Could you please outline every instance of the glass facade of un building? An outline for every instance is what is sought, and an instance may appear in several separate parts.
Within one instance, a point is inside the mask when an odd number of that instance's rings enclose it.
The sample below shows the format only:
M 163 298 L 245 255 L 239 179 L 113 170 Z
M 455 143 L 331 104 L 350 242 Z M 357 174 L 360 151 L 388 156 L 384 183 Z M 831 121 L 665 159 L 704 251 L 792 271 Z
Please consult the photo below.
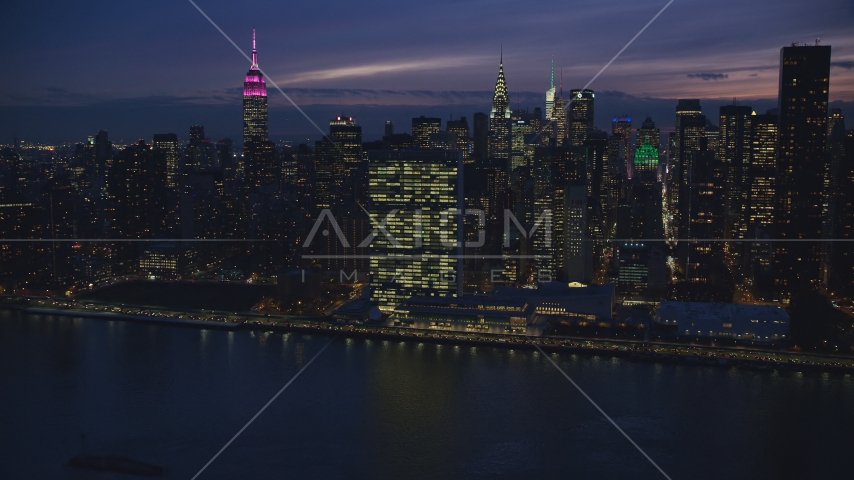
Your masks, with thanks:
M 372 233 L 366 240 L 370 257 L 371 297 L 384 312 L 391 312 L 399 304 L 413 296 L 432 297 L 446 297 L 459 295 L 462 277 L 460 252 L 462 195 L 462 156 L 460 152 L 440 150 L 371 151 L 369 159 L 369 181 L 371 225 Z

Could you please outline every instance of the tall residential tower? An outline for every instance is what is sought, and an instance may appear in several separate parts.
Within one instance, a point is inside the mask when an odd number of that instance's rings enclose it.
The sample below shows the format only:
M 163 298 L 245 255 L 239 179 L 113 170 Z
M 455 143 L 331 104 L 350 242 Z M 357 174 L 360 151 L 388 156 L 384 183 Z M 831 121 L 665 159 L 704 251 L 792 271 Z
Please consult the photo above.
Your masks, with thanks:
M 826 153 L 831 46 L 793 45 L 781 49 L 779 100 L 779 139 L 777 164 L 775 220 L 778 238 L 785 241 L 775 243 L 775 279 L 778 291 L 785 299 L 793 291 L 801 287 L 817 284 L 819 277 L 820 242 L 803 240 L 819 240 L 822 232 L 823 191 L 827 160 Z

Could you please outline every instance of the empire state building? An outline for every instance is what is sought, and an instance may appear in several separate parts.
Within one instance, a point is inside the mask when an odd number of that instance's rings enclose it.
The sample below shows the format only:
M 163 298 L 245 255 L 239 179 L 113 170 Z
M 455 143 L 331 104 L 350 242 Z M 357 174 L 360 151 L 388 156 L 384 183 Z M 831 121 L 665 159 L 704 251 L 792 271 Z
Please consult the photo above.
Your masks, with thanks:
M 244 85 L 243 94 L 244 146 L 251 142 L 263 142 L 268 140 L 268 108 L 265 78 L 259 69 L 255 38 L 255 32 L 253 28 L 252 64 L 246 75 Z
M 243 99 L 244 140 L 245 172 L 246 180 L 249 187 L 277 186 L 280 169 L 276 167 L 274 144 L 268 140 L 268 107 L 266 85 L 264 74 L 259 70 L 255 37 L 255 32 L 253 28 L 253 44 L 251 64 L 244 81 Z

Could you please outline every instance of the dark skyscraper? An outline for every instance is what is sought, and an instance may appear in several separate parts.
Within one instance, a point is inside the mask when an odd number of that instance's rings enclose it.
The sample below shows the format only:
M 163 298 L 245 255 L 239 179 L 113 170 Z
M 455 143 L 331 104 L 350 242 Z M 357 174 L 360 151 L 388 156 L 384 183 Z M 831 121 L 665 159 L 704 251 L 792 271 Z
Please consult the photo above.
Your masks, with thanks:
M 484 159 L 488 157 L 489 125 L 489 118 L 487 114 L 480 112 L 476 112 L 473 117 L 472 157 L 475 159 Z
M 828 120 L 828 126 L 832 128 L 827 144 L 827 171 L 823 194 L 824 221 L 822 237 L 826 239 L 840 239 L 840 233 L 847 233 L 849 239 L 852 219 L 844 213 L 846 209 L 846 200 L 850 197 L 845 190 L 851 188 L 850 179 L 850 165 L 847 158 L 853 152 L 846 145 L 846 135 L 844 119 L 840 109 L 834 109 Z M 841 286 L 845 286 L 845 282 L 839 282 L 840 277 L 832 273 L 837 267 L 835 251 L 845 251 L 837 248 L 838 244 L 834 242 L 824 242 L 822 249 L 822 283 L 824 287 L 832 291 Z M 846 276 L 851 279 L 850 273 Z
M 622 165 L 626 173 L 628 178 L 632 178 L 632 150 L 631 146 L 632 142 L 631 135 L 632 119 L 628 116 L 612 117 L 611 142 L 612 148 L 609 152 L 611 163 Z
M 689 166 L 699 148 L 700 138 L 705 138 L 706 118 L 702 114 L 699 100 L 694 99 L 690 100 L 680 99 L 676 109 L 676 121 L 675 132 L 672 138 L 672 150 L 670 159 L 671 181 L 668 187 L 668 202 L 672 217 L 672 233 L 676 238 L 685 237 L 681 234 L 688 232 L 689 214 Z
M 698 242 L 691 242 L 687 245 L 686 280 L 695 283 L 708 283 L 710 279 L 710 268 L 720 254 L 723 248 L 720 242 L 707 240 L 722 238 L 724 233 L 725 203 L 725 169 L 715 151 L 708 148 L 708 141 L 706 137 L 699 137 L 697 151 L 691 150 L 691 158 L 685 179 L 688 185 L 686 197 L 682 198 L 687 206 L 686 213 L 687 230 L 680 236 L 702 240 Z
M 194 125 L 190 127 L 189 138 L 189 142 L 199 142 L 205 140 L 206 138 L 204 127 L 203 125 Z
M 558 147 L 564 146 L 565 143 L 569 135 L 567 121 L 569 114 L 566 109 L 566 102 L 563 96 L 562 89 L 562 74 L 561 77 L 560 88 L 554 99 L 552 116 L 553 128 L 554 145 Z
M 835 187 L 834 204 L 831 210 L 833 222 L 833 238 L 839 241 L 830 243 L 828 278 L 828 288 L 831 295 L 839 297 L 850 296 L 854 293 L 854 130 L 844 131 L 844 125 L 836 125 L 831 136 L 831 144 L 841 140 L 841 145 L 832 145 L 837 150 L 838 161 L 835 167 Z
M 416 147 L 422 149 L 430 149 L 430 134 L 441 132 L 441 119 L 434 117 L 427 117 L 423 116 L 412 118 L 412 132 L 413 142 Z
M 352 117 L 338 116 L 330 120 L 329 124 L 330 132 L 329 137 L 316 142 L 316 181 L 314 194 L 317 207 L 329 208 L 344 196 L 352 198 L 352 194 L 356 194 L 356 200 L 361 201 L 366 200 L 361 196 L 366 194 L 366 187 L 361 184 L 366 181 L 364 177 L 364 163 L 362 159 L 362 133 L 361 126 L 357 125 Z M 346 194 L 342 189 L 348 182 Z
M 447 120 L 446 127 L 447 132 L 454 134 L 456 143 L 456 149 L 463 153 L 463 159 L 465 163 L 468 163 L 470 158 L 470 132 L 468 123 L 466 117 L 462 117 L 458 120 Z
M 176 134 L 172 133 L 166 134 L 154 134 L 152 148 L 164 151 L 166 156 L 167 180 L 167 187 L 175 189 L 177 185 L 177 177 L 179 166 L 179 162 L 178 139 Z
M 499 65 L 499 71 L 495 86 L 490 119 L 489 156 L 498 159 L 508 159 L 508 170 L 509 168 L 510 144 L 510 123 L 511 113 L 509 96 L 503 69 L 503 56 Z
M 330 131 L 330 138 L 334 141 L 340 141 L 342 149 L 343 167 L 349 173 L 358 168 L 362 165 L 362 127 L 356 124 L 353 117 L 343 116 L 339 116 L 329 121 Z
M 774 224 L 775 190 L 778 127 L 777 111 L 773 110 L 763 115 L 753 116 L 751 128 L 751 150 L 750 155 L 747 215 L 748 239 L 770 238 Z M 755 286 L 764 281 L 770 273 L 773 253 L 770 243 L 752 241 L 749 245 L 748 267 Z M 759 285 L 764 290 L 768 290 L 768 285 Z
M 598 130 L 593 130 L 588 134 L 583 146 L 586 152 L 587 182 L 589 200 L 588 204 L 590 211 L 590 232 L 592 237 L 597 240 L 602 240 L 608 235 L 613 217 L 610 207 L 610 197 L 608 177 L 608 133 Z
M 786 299 L 794 289 L 817 284 L 819 276 L 820 241 L 790 241 L 800 239 L 820 239 L 822 229 L 822 193 L 826 171 L 827 116 L 831 46 L 793 46 L 781 48 L 779 100 L 779 148 L 777 162 L 777 178 L 775 219 L 778 238 L 785 241 L 775 243 L 775 279 L 778 291 Z
M 720 134 L 718 146 L 718 156 L 723 165 L 725 171 L 726 211 L 725 238 L 738 239 L 746 238 L 748 227 L 747 200 L 749 185 L 749 164 L 751 148 L 751 127 L 753 119 L 752 108 L 748 106 L 728 105 L 720 107 Z
M 570 142 L 572 146 L 581 146 L 586 139 L 588 131 L 592 129 L 594 124 L 594 91 L 587 89 L 573 89 L 569 101 L 569 116 L 570 120 L 569 131 Z
M 163 222 L 165 211 L 167 168 L 165 151 L 153 150 L 141 140 L 138 144 L 125 147 L 115 160 L 110 172 L 110 198 L 113 207 L 114 217 L 111 222 L 114 235 L 123 238 L 151 238 L 162 232 L 164 227 Z

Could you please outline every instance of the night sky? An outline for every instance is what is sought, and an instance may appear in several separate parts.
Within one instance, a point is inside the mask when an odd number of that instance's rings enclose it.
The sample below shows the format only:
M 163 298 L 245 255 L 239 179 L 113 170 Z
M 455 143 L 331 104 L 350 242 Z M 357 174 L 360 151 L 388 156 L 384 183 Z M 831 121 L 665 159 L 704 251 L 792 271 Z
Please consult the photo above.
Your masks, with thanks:
M 516 1 L 433 1 L 429 2 L 343 1 L 282 2 L 197 0 L 197 4 L 248 53 L 251 48 L 251 28 L 257 29 L 260 66 L 322 127 L 333 114 L 354 115 L 368 139 L 381 135 L 384 120 L 394 119 L 400 131 L 409 131 L 409 117 L 424 114 L 450 118 L 489 110 L 501 46 L 513 108 L 543 106 L 552 56 L 557 74 L 562 69 L 564 90 L 583 86 L 668 2 L 664 0 Z M 5 3 L 0 21 L 0 62 L 0 142 L 9 142 L 14 135 L 33 141 L 78 141 L 100 129 L 108 129 L 114 141 L 151 138 L 152 133 L 174 131 L 184 138 L 190 124 L 205 124 L 210 137 L 241 137 L 241 90 L 248 62 L 187 0 L 132 2 L 36 1 Z M 702 98 L 705 111 L 716 123 L 717 107 L 736 98 L 763 111 L 776 105 L 780 48 L 793 42 L 815 42 L 833 46 L 830 101 L 849 115 L 849 127 L 854 126 L 854 3 L 849 0 L 677 0 L 589 87 L 597 92 L 596 125 L 606 128 L 613 114 L 632 114 L 637 127 L 648 114 L 664 129 L 672 126 L 676 98 Z M 316 139 L 317 132 L 269 84 L 271 137 Z

